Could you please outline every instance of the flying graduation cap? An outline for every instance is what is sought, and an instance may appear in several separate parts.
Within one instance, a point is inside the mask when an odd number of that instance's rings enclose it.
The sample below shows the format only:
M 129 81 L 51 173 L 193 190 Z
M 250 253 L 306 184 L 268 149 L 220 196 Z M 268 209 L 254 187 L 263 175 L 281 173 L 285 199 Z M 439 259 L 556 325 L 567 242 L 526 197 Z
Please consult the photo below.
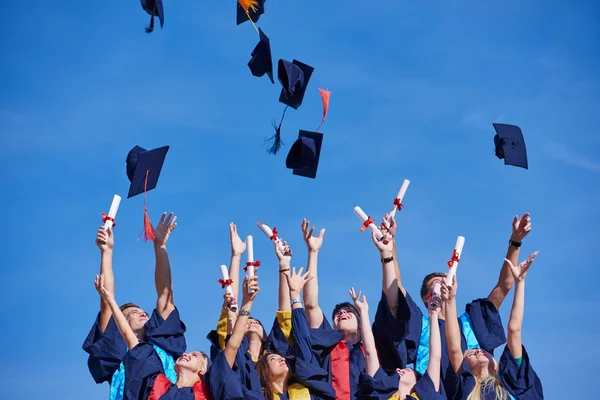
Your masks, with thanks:
M 141 0 L 141 4 L 143 9 L 151 16 L 149 26 L 145 28 L 147 33 L 151 33 L 154 29 L 154 18 L 155 16 L 159 17 L 160 25 L 162 30 L 164 23 L 164 19 L 163 0 Z
M 260 40 L 254 49 L 251 54 L 251 60 L 247 63 L 253 76 L 261 77 L 267 74 L 272 83 L 274 84 L 273 73 L 273 67 L 271 50 L 269 38 L 265 34 L 259 27 L 259 32 Z
M 296 175 L 314 179 L 316 176 L 322 147 L 323 135 L 319 130 L 323 124 L 326 118 L 329 106 L 330 92 L 327 90 L 319 89 L 323 102 L 323 114 L 321 123 L 315 132 L 300 130 L 298 138 L 293 144 L 286 158 L 286 167 L 293 170 L 293 174 Z
M 264 6 L 265 0 L 237 0 L 236 11 L 237 14 L 236 19 L 236 24 L 239 25 L 249 20 L 253 24 L 259 20 L 260 15 L 264 14 Z
M 520 167 L 528 169 L 528 165 L 526 148 L 522 131 L 518 126 L 498 123 L 492 123 L 497 134 L 494 136 L 495 154 L 499 159 L 504 159 L 504 164 Z
M 280 102 L 286 105 L 282 115 L 281 122 L 277 125 L 274 121 L 273 126 L 275 130 L 275 135 L 269 139 L 273 141 L 272 146 L 267 151 L 271 154 L 277 154 L 282 144 L 280 129 L 288 107 L 292 107 L 294 109 L 298 109 L 302 104 L 308 84 L 314 70 L 314 68 L 294 59 L 292 62 L 281 59 L 278 62 L 278 79 L 282 87 L 279 99 Z
M 146 241 L 155 239 L 152 226 L 148 216 L 146 201 L 146 193 L 156 187 L 160 174 L 169 146 L 166 146 L 151 150 L 147 150 L 137 145 L 128 152 L 126 160 L 126 170 L 130 185 L 128 196 L 130 198 L 143 193 L 144 195 L 144 229 L 143 233 L 145 242 Z

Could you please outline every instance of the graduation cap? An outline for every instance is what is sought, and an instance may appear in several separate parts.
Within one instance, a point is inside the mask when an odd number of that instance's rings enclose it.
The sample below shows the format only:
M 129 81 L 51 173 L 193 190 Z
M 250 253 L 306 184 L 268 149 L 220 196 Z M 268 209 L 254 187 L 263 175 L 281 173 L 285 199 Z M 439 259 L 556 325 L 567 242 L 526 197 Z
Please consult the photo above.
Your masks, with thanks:
M 259 27 L 259 32 L 260 40 L 254 49 L 251 54 L 251 60 L 247 63 L 253 76 L 261 77 L 266 73 L 273 84 L 274 84 L 273 73 L 273 65 L 269 39 Z
M 504 165 L 511 165 L 528 169 L 527 153 L 523 135 L 521 130 L 518 126 L 498 123 L 492 123 L 497 134 L 494 136 L 495 154 L 499 159 L 504 159 Z
M 164 23 L 164 19 L 163 0 L 141 0 L 141 4 L 143 9 L 151 16 L 150 23 L 146 30 L 147 33 L 151 33 L 154 28 L 154 17 L 158 15 L 159 19 L 161 28 L 162 30 Z
M 286 167 L 289 169 L 294 169 L 292 174 L 314 179 L 316 175 L 321 152 L 323 137 L 322 133 L 300 130 L 299 133 L 298 138 L 291 147 L 286 159 Z
M 146 193 L 156 187 L 160 174 L 169 146 L 166 146 L 151 150 L 147 150 L 137 145 L 128 152 L 126 160 L 126 170 L 130 185 L 128 196 L 130 198 L 142 193 L 144 194 L 144 237 L 146 241 L 154 239 L 153 229 L 148 217 L 146 202 Z
M 239 25 L 249 20 L 253 23 L 259 21 L 260 15 L 264 14 L 264 6 L 265 0 L 237 0 L 237 13 L 236 24 Z
M 272 154 L 277 154 L 282 144 L 281 137 L 281 126 L 287 110 L 289 106 L 297 110 L 302 104 L 303 100 L 308 84 L 314 70 L 314 68 L 294 59 L 292 62 L 281 59 L 278 62 L 278 79 L 282 87 L 279 99 L 280 102 L 286 105 L 279 124 L 277 125 L 275 121 L 272 123 L 276 134 L 267 140 L 273 142 L 272 146 L 266 151 Z

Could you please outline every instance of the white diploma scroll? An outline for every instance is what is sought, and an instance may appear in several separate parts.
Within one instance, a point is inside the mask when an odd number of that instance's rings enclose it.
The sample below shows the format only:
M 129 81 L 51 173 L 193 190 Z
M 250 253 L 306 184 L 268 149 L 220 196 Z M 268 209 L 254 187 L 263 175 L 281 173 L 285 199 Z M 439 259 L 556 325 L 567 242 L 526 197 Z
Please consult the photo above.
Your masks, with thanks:
M 410 183 L 410 181 L 406 179 L 404 179 L 401 186 L 399 191 L 395 199 L 394 198 L 394 203 L 391 210 L 390 210 L 389 214 L 391 217 L 395 217 L 395 215 L 398 209 L 398 207 L 397 203 L 403 204 L 402 203 L 402 202 L 405 196 L 408 187 Z
M 222 280 L 225 282 L 229 281 L 230 279 L 227 266 L 225 265 L 221 265 Z M 233 297 L 229 307 L 232 312 L 237 312 L 237 300 Z M 231 285 L 232 284 L 225 284 L 224 290 L 225 289 L 227 293 L 233 295 L 233 291 Z
M 437 281 L 434 285 L 431 299 L 428 305 L 429 308 L 435 309 L 441 306 L 442 299 L 441 298 L 441 284 Z
M 273 243 L 277 246 L 278 246 L 279 250 L 283 253 L 285 249 L 281 240 L 273 231 L 268 225 L 261 221 L 258 221 L 257 224 L 258 226 Z
M 355 214 L 361 221 L 364 225 L 369 219 L 369 218 L 359 206 L 355 206 L 357 207 L 354 207 L 354 212 Z M 368 228 L 375 233 L 378 240 L 381 240 L 383 236 L 382 232 L 377 227 L 374 222 L 370 222 L 372 223 L 369 223 Z
M 104 216 L 103 221 L 104 219 L 104 228 L 105 230 L 110 227 L 111 228 L 115 225 L 114 222 L 119 206 L 121 201 L 121 197 L 119 195 L 115 194 L 113 198 L 113 200 L 109 210 L 108 215 Z
M 255 263 L 253 249 L 253 237 L 249 234 L 246 239 L 246 244 L 247 248 L 246 249 L 247 259 L 246 261 L 247 275 L 249 279 L 255 275 Z M 247 293 L 254 293 L 255 291 L 249 288 Z
M 458 236 L 456 242 L 453 253 L 452 257 L 448 263 L 449 270 L 446 277 L 446 285 L 451 286 L 458 267 L 460 258 L 462 257 L 462 253 L 465 241 L 465 237 L 461 236 Z

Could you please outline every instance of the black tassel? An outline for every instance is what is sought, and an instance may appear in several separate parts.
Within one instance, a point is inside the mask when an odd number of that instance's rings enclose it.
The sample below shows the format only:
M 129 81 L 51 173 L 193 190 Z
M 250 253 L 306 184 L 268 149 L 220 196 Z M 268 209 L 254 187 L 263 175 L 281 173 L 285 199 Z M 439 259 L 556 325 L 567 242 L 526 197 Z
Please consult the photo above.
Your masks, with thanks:
M 154 26 L 154 16 L 151 16 L 150 22 L 149 26 L 145 28 L 146 33 L 149 34 L 152 32 L 153 32 Z
M 287 105 L 285 109 L 284 109 L 280 123 L 277 125 L 275 120 L 272 121 L 272 125 L 275 130 L 275 135 L 265 141 L 265 144 L 272 141 L 272 145 L 266 150 L 270 154 L 276 155 L 280 149 L 283 144 L 284 144 L 281 139 L 281 126 L 287 110 L 288 106 Z

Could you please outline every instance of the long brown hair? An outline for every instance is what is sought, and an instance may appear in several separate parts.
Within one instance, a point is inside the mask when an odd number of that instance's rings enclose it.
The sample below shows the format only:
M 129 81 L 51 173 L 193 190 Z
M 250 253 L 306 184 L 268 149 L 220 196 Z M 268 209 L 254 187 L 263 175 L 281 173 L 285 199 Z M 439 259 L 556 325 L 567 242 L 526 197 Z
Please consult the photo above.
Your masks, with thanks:
M 271 355 L 277 354 L 272 352 L 265 352 L 259 359 L 255 367 L 259 377 L 265 399 L 266 400 L 274 400 L 274 395 L 271 383 L 271 373 L 270 368 L 268 362 L 268 357 Z

